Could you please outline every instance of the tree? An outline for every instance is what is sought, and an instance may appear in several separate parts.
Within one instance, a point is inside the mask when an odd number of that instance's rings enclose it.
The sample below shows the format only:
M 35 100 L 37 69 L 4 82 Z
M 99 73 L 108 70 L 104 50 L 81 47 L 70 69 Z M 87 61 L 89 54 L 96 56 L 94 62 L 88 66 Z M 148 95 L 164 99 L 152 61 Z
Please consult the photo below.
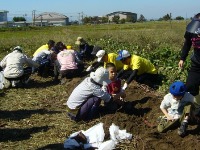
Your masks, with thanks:
M 91 22 L 91 17 L 84 17 L 82 20 L 83 24 L 86 24 Z
M 114 16 L 112 19 L 113 22 L 117 24 L 119 23 L 119 21 L 120 17 L 118 16 Z
M 16 22 L 25 21 L 27 20 L 23 17 L 13 17 L 13 21 Z
M 102 19 L 101 17 L 102 23 L 108 23 L 108 17 L 102 17 Z
M 163 15 L 163 20 L 167 21 L 171 19 L 171 13 L 170 15 L 168 14 L 164 16 Z
M 126 22 L 136 22 L 136 19 L 135 21 L 131 15 L 128 15 L 126 19 Z
M 141 14 L 138 20 L 138 22 L 142 22 L 146 21 L 145 17 Z
M 123 24 L 127 21 L 123 18 L 123 19 L 120 20 L 120 23 Z
M 178 16 L 174 19 L 177 20 L 184 20 L 184 18 L 180 16 Z

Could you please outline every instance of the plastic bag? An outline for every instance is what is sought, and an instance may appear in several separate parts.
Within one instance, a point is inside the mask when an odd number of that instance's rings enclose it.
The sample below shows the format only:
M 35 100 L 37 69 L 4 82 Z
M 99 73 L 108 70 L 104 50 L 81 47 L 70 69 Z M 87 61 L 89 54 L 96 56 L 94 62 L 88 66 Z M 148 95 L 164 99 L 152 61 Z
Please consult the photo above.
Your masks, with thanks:
M 114 149 L 116 145 L 114 141 L 113 140 L 109 140 L 104 142 L 100 145 L 100 146 L 98 150 L 110 150 Z
M 115 143 L 116 144 L 121 141 L 125 139 L 129 139 L 129 141 L 132 137 L 132 134 L 126 132 L 126 130 L 119 130 L 119 127 L 112 123 L 112 124 L 109 129 L 110 135 L 110 137 Z

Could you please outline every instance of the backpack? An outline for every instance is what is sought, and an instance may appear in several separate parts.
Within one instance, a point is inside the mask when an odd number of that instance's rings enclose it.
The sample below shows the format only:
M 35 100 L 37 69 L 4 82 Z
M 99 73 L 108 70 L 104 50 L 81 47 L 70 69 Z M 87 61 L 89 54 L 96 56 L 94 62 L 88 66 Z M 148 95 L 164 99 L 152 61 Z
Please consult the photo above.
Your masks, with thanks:
M 5 78 L 3 74 L 3 71 L 0 71 L 0 94 L 2 92 L 4 88 L 8 88 L 10 85 L 10 81 Z

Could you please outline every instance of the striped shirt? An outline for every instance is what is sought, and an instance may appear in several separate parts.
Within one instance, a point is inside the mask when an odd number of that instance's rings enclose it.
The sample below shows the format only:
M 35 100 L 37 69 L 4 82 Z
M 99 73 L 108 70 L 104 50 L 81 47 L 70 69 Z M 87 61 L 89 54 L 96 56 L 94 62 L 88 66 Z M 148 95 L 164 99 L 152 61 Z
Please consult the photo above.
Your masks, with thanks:
M 95 96 L 100 98 L 106 102 L 110 101 L 111 97 L 111 95 L 107 92 L 102 89 L 100 85 L 98 85 L 93 82 L 92 82 L 90 77 L 87 77 L 75 88 L 69 97 L 67 101 L 67 106 L 71 109 L 76 109 L 82 105 L 89 97 Z

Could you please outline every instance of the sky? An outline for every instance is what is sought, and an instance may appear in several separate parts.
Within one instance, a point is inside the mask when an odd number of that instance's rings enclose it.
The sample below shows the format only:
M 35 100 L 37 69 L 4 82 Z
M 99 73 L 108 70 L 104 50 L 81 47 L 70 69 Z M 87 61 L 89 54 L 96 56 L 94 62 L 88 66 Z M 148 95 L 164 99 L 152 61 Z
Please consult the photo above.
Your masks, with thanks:
M 0 0 L 0 10 L 5 10 L 9 11 L 8 18 L 10 19 L 14 17 L 24 17 L 28 20 L 32 19 L 32 13 L 35 9 L 35 14 L 38 15 L 44 12 L 55 12 L 60 13 L 67 16 L 71 20 L 79 20 L 80 15 L 87 16 L 103 16 L 110 13 L 117 11 L 126 11 L 136 13 L 138 16 L 143 15 L 147 19 L 157 19 L 161 18 L 167 14 L 171 14 L 173 19 L 178 16 L 181 16 L 185 18 L 189 18 L 200 12 L 199 0 L 97 0 L 41 0 Z

